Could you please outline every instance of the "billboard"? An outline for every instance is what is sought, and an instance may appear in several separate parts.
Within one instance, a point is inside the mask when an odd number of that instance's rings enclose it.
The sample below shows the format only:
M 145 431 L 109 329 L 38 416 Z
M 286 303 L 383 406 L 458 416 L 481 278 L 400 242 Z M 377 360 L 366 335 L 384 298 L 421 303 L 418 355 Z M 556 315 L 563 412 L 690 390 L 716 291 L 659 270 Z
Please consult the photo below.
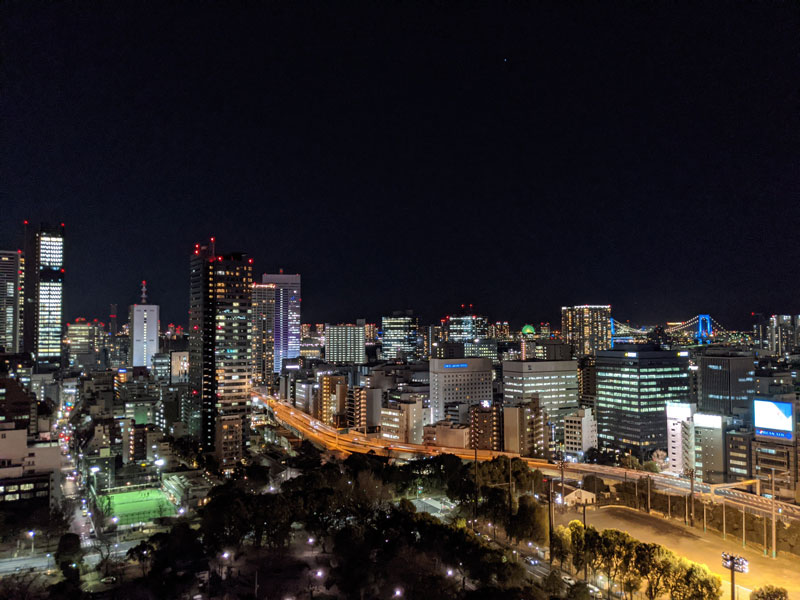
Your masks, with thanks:
M 754 418 L 755 432 L 757 436 L 779 439 L 792 440 L 794 436 L 794 426 L 793 403 L 763 399 L 754 399 Z

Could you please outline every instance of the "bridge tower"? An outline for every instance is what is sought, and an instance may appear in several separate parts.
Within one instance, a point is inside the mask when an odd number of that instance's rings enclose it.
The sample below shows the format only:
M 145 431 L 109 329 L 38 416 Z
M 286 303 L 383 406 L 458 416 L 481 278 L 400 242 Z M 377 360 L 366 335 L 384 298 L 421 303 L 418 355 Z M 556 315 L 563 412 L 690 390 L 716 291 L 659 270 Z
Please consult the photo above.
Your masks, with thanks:
M 697 317 L 698 321 L 697 340 L 699 344 L 707 343 L 711 343 L 711 338 L 713 335 L 713 327 L 711 318 L 709 314 L 702 314 Z

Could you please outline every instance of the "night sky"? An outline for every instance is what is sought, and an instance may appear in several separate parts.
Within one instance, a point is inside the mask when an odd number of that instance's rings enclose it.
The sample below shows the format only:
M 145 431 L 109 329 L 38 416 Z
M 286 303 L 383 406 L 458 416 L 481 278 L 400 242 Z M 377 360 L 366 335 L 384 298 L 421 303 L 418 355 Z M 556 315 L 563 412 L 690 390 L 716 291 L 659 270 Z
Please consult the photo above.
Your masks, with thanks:
M 396 308 L 413 308 L 425 319 L 438 319 L 466 301 L 493 320 L 558 322 L 561 304 L 612 303 L 615 318 L 645 324 L 709 313 L 728 328 L 748 327 L 751 311 L 800 313 L 798 287 L 800 195 L 800 16 L 796 3 L 703 5 L 702 10 L 628 2 L 590 11 L 549 3 L 319 3 L 6 2 L 0 10 L 0 248 L 20 247 L 23 218 L 67 222 L 67 317 L 107 317 L 109 302 L 123 306 L 137 301 L 139 281 L 147 278 L 151 301 L 162 305 L 162 321 L 185 322 L 188 305 L 188 258 L 194 244 L 216 235 L 218 250 L 249 252 L 258 272 L 284 270 L 303 274 L 303 322 L 373 320 Z

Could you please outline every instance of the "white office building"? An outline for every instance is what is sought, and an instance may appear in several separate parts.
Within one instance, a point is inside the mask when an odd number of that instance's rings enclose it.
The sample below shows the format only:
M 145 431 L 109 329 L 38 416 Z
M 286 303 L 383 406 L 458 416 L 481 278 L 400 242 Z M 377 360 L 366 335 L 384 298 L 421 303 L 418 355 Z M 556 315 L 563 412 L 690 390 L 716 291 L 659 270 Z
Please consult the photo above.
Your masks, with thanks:
M 696 405 L 689 403 L 668 403 L 666 406 L 667 424 L 667 440 L 668 462 L 666 470 L 677 475 L 682 475 L 686 467 L 684 463 L 683 455 L 684 435 L 683 423 L 691 420 L 696 410 Z
M 394 442 L 417 444 L 423 444 L 423 403 L 421 399 L 404 401 L 392 402 L 386 407 L 381 409 L 381 438 Z
M 152 369 L 152 358 L 159 350 L 159 305 L 138 304 L 130 307 L 130 337 L 131 351 L 129 356 L 130 366 Z
M 429 422 L 435 423 L 445 418 L 445 404 L 462 404 L 468 407 L 485 401 L 490 403 L 493 397 L 492 382 L 492 361 L 487 358 L 462 358 L 460 359 L 431 359 L 429 364 L 431 417 Z
M 576 360 L 528 360 L 524 361 L 503 361 L 503 380 L 504 400 L 505 404 L 524 404 L 538 398 L 539 405 L 555 428 L 556 439 L 563 439 L 564 431 L 564 417 L 579 408 L 579 386 Z
M 597 423 L 591 408 L 582 408 L 565 416 L 564 421 L 564 451 L 569 456 L 581 459 L 590 448 L 597 448 L 598 444 L 597 429 Z
M 281 272 L 277 274 L 262 274 L 262 284 L 273 286 L 269 299 L 272 304 L 269 311 L 274 311 L 274 325 L 272 329 L 270 342 L 272 346 L 273 372 L 277 373 L 281 372 L 284 360 L 300 357 L 301 293 L 301 274 L 285 274 Z

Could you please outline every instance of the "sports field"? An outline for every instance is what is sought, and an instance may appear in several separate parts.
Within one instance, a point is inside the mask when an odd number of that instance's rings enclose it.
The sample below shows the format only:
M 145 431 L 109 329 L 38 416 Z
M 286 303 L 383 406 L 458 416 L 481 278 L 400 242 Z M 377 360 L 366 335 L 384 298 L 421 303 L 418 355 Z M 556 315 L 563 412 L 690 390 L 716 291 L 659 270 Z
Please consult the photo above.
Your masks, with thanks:
M 111 517 L 116 516 L 119 520 L 118 525 L 127 525 L 140 522 L 149 522 L 156 518 L 164 516 L 172 516 L 176 514 L 176 507 L 170 502 L 162 491 L 153 489 L 110 494 L 103 497 L 102 504 L 106 514 Z

